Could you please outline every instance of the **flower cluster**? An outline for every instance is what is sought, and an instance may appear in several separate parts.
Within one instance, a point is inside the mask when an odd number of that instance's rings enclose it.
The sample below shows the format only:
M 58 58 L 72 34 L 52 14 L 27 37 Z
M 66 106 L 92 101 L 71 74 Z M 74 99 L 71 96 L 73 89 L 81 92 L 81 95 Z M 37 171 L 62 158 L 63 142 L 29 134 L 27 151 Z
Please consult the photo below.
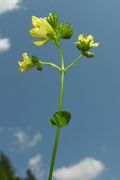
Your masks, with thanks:
M 81 50 L 82 54 L 87 57 L 90 58 L 94 56 L 94 53 L 87 51 L 91 49 L 91 48 L 95 48 L 99 46 L 99 43 L 98 42 L 94 43 L 94 37 L 91 35 L 86 35 L 82 34 L 78 36 L 78 42 L 76 42 L 77 46 L 78 49 Z
M 48 42 L 48 41 L 52 41 L 58 48 L 62 45 L 60 45 L 60 40 L 63 39 L 70 39 L 72 36 L 74 32 L 74 31 L 70 24 L 61 22 L 58 19 L 58 15 L 57 17 L 56 13 L 51 13 L 47 16 L 49 17 L 40 18 L 33 16 L 32 17 L 32 22 L 33 28 L 29 30 L 30 35 L 34 37 L 40 39 L 37 41 L 33 41 L 33 44 L 37 46 L 41 46 Z M 22 72 L 28 71 L 34 67 L 38 67 L 37 68 L 40 72 L 42 69 L 42 65 L 45 64 L 56 68 L 60 70 L 62 69 L 58 66 L 54 64 L 49 62 L 45 62 L 39 61 L 39 59 L 38 58 L 34 56 L 30 57 L 27 53 L 23 53 L 22 56 L 22 61 L 19 61 L 19 70 Z M 90 49 L 95 48 L 99 46 L 99 44 L 97 41 L 95 44 L 94 39 L 95 38 L 91 35 L 87 35 L 81 34 L 78 37 L 78 41 L 75 43 L 78 49 L 81 51 L 82 55 L 86 56 L 86 57 L 90 58 L 94 56 L 94 53 L 89 51 Z M 80 59 L 78 58 L 70 65 L 68 65 L 67 69 L 68 69 L 74 65 Z
M 58 45 L 59 40 L 62 39 L 67 39 L 71 38 L 72 34 L 73 34 L 73 30 L 71 26 L 70 25 L 66 23 L 66 24 L 63 23 L 58 21 L 58 17 L 57 16 L 55 13 L 50 13 L 48 17 L 42 18 L 38 18 L 34 16 L 32 16 L 32 25 L 35 27 L 29 30 L 30 33 L 33 37 L 40 38 L 40 40 L 35 42 L 32 42 L 37 46 L 41 46 L 43 45 L 50 40 L 52 40 L 54 44 Z

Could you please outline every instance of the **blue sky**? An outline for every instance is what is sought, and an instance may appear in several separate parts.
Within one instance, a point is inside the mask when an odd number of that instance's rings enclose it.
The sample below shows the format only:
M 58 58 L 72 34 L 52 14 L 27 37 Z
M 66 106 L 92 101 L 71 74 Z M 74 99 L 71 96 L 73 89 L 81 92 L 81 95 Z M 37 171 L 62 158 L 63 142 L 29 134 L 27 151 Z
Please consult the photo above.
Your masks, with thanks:
M 66 74 L 64 96 L 63 109 L 71 112 L 72 116 L 71 123 L 66 127 L 61 130 L 60 140 L 55 167 L 55 172 L 54 176 L 55 180 L 120 180 L 120 174 L 119 170 L 120 164 L 120 159 L 119 155 L 120 149 L 120 82 L 119 39 L 120 25 L 119 21 L 120 13 L 119 9 L 120 5 L 119 0 L 105 0 L 98 1 L 94 0 L 90 1 L 86 0 L 67 0 L 63 1 L 57 0 L 16 0 L 12 1 L 8 0 L 0 0 L 0 149 L 10 157 L 18 175 L 25 177 L 25 170 L 29 167 L 31 168 L 39 180 L 46 180 L 48 173 L 55 133 L 55 128 L 48 126 L 48 120 L 57 109 L 58 105 L 59 91 L 59 73 L 55 70 L 45 66 L 43 71 L 39 72 L 32 70 L 26 73 L 20 73 L 18 70 L 18 60 L 20 60 L 22 52 L 27 52 L 31 55 L 36 55 L 41 59 L 47 60 L 51 59 L 53 63 L 59 64 L 59 54 L 55 46 L 49 43 L 41 47 L 37 47 L 32 44 L 32 37 L 28 34 L 28 30 L 32 27 L 31 22 L 31 16 L 46 17 L 51 12 L 56 12 L 61 21 L 70 23 L 76 32 L 71 39 L 62 42 L 66 65 L 68 64 L 80 54 L 74 44 L 79 34 L 84 33 L 91 34 L 101 43 L 100 47 L 94 50 L 96 56 L 91 59 L 84 58 Z M 67 178 L 63 178 L 63 174 L 69 174 Z

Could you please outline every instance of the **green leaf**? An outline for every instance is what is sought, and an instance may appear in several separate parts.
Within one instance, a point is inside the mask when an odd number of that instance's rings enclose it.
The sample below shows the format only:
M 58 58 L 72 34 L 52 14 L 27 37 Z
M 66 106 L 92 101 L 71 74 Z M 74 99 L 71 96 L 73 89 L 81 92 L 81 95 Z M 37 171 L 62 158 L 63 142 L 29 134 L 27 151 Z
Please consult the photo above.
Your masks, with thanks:
M 61 39 L 70 39 L 72 36 L 74 32 L 74 31 L 70 24 L 67 23 L 65 24 L 61 22 L 60 24 L 59 22 L 58 28 L 57 26 L 59 33 L 59 35 Z
M 48 17 L 47 18 L 48 23 L 52 26 L 54 30 L 55 30 L 58 25 L 58 15 L 57 17 L 56 13 L 50 13 Z
M 53 118 L 50 119 L 50 125 L 53 126 L 62 127 L 68 125 L 68 124 L 70 121 L 71 117 L 71 113 L 66 111 L 59 111 L 55 113 L 54 114 Z

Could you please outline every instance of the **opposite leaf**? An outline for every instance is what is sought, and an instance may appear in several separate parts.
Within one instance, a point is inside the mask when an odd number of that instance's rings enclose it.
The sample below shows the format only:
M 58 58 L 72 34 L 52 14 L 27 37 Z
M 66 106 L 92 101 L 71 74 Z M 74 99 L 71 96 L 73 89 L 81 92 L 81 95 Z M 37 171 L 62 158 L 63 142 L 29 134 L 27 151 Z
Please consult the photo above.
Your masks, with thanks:
M 53 126 L 62 127 L 68 125 L 68 124 L 70 121 L 71 117 L 71 113 L 66 111 L 60 111 L 59 113 L 59 111 L 55 113 L 53 117 L 53 118 L 50 119 L 50 125 Z

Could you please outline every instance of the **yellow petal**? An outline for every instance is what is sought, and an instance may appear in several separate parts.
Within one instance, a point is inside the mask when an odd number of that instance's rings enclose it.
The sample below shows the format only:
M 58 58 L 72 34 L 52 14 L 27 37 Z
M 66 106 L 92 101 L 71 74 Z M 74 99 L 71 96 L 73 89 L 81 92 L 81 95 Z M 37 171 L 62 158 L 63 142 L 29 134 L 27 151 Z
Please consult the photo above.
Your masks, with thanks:
M 94 37 L 92 35 L 88 35 L 87 38 L 88 41 L 94 41 Z
M 27 70 L 25 68 L 20 66 L 19 69 L 20 72 L 25 72 Z
M 40 19 L 35 16 L 32 16 L 32 25 L 38 28 L 41 26 L 41 22 Z
M 81 34 L 78 36 L 78 41 L 81 41 L 82 40 L 83 42 L 84 36 L 85 35 Z
M 45 44 L 49 39 L 45 39 L 43 40 L 42 40 L 34 42 L 32 43 L 35 44 L 37 46 L 41 46 Z
M 50 32 L 54 32 L 54 30 L 50 24 L 49 24 L 45 18 L 38 18 L 34 16 L 32 16 L 32 25 L 37 28 L 42 28 L 42 29 L 47 31 Z
M 55 32 L 51 25 L 48 23 L 46 19 L 42 18 L 40 18 L 41 24 L 41 28 L 45 29 L 46 31 L 50 33 L 54 33 Z
M 34 37 L 41 38 L 46 38 L 47 37 L 47 33 L 44 29 L 38 28 L 33 28 L 29 30 L 30 34 Z
M 95 48 L 99 46 L 99 43 L 97 42 L 90 45 L 91 48 Z

